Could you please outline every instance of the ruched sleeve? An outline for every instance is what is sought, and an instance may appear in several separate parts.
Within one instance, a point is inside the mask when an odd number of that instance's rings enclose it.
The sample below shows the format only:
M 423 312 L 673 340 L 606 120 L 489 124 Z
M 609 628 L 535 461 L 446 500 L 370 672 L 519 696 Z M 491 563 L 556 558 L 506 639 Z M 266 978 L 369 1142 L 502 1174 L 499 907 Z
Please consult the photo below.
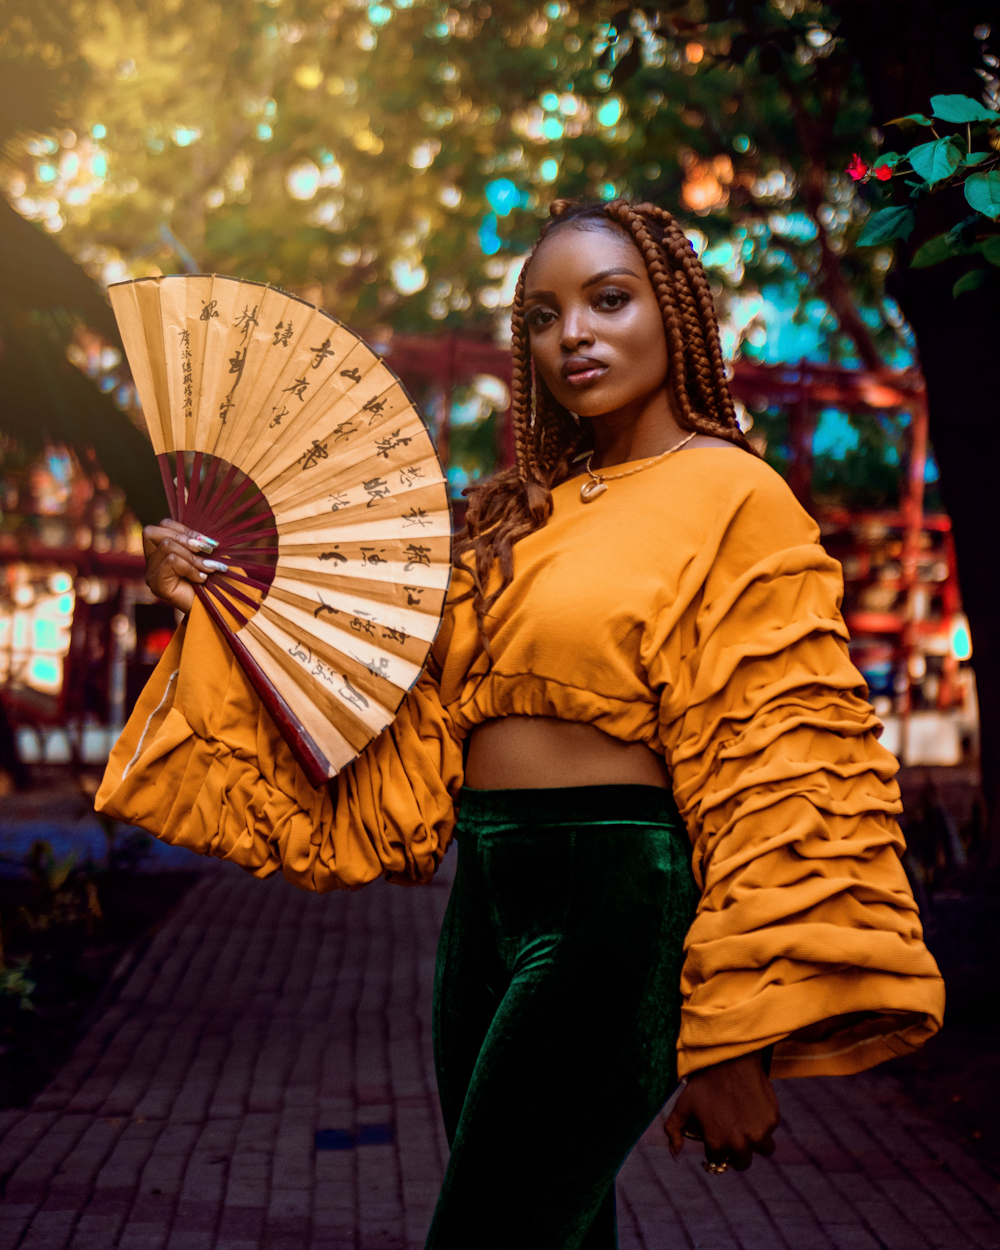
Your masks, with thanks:
M 878 743 L 879 724 L 848 654 L 840 568 L 818 545 L 816 527 L 777 477 L 741 505 L 722 538 L 709 573 L 695 593 L 666 610 L 653 677 L 661 689 L 660 733 L 678 804 L 693 842 L 693 869 L 703 895 L 687 940 L 682 982 L 684 1001 L 679 1047 L 681 1075 L 775 1043 L 772 1074 L 781 1077 L 851 1073 L 915 1048 L 941 1027 L 944 1003 L 943 981 L 923 942 L 919 916 L 900 859 L 905 846 L 895 817 L 901 810 L 894 757 Z
M 215 626 L 197 601 L 148 683 L 110 759 L 96 804 L 99 811 L 141 827 L 167 842 L 234 862 L 260 878 L 280 869 L 292 884 L 316 891 L 361 887 L 380 875 L 399 882 L 425 882 L 433 875 L 450 841 L 454 823 L 453 799 L 462 783 L 462 750 L 433 678 L 427 671 L 406 697 L 394 722 L 326 787 L 314 788 L 306 779 Z

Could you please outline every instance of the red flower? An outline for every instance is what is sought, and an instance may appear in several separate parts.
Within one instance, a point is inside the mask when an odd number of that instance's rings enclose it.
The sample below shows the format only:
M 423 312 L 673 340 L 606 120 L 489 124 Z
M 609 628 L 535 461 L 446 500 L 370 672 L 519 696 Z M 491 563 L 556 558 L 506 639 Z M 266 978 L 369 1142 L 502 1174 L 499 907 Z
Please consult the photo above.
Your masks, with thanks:
M 853 180 L 858 181 L 863 180 L 869 171 L 869 166 L 861 158 L 858 153 L 854 153 L 851 161 L 845 170 Z
M 892 168 L 888 165 L 882 165 L 877 167 L 874 171 L 877 179 L 880 181 L 884 181 L 889 180 L 892 176 Z

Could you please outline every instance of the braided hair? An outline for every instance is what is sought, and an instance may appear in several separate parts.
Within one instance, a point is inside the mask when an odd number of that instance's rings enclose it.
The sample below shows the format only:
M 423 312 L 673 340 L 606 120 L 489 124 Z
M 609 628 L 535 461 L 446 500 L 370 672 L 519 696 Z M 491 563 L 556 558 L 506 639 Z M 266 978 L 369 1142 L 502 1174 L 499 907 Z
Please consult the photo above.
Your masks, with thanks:
M 552 510 L 551 490 L 567 478 L 576 455 L 593 446 L 589 423 L 579 422 L 553 396 L 542 378 L 533 369 L 524 310 L 525 275 L 537 248 L 555 230 L 563 227 L 620 229 L 633 241 L 642 256 L 661 310 L 667 343 L 669 364 L 667 379 L 676 419 L 684 429 L 723 438 L 755 455 L 739 427 L 726 376 L 713 298 L 707 277 L 680 225 L 668 211 L 650 203 L 579 201 L 559 200 L 550 205 L 550 216 L 523 267 L 516 286 L 512 312 L 512 416 L 516 464 L 468 490 L 467 528 L 459 535 L 454 548 L 454 565 L 472 574 L 473 588 L 458 600 L 472 597 L 480 632 L 489 651 L 484 622 L 497 598 L 513 579 L 513 545 L 545 524 Z M 489 588 L 493 566 L 497 566 L 501 581 Z

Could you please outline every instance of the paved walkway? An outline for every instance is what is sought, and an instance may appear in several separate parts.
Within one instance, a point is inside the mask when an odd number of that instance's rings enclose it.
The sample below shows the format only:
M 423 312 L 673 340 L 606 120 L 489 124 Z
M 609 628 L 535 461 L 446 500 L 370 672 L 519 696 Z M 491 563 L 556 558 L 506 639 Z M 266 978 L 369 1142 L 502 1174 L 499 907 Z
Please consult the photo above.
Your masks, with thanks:
M 60 1074 L 29 1109 L 0 1113 L 0 1172 L 7 1181 L 0 1213 L 0 1250 L 420 1250 L 447 1154 L 435 1101 L 428 1020 L 434 948 L 449 883 L 414 890 L 377 884 L 360 893 L 313 897 L 274 880 L 261 884 L 223 865 L 207 872 L 143 953 L 120 969 L 110 1002 Z M 628 1161 L 618 1182 L 622 1250 L 851 1250 L 1000 1247 L 1000 1188 L 994 1178 L 906 1105 L 892 1079 L 868 1075 L 850 1079 L 779 1083 L 784 1119 L 778 1155 L 742 1176 L 706 1177 L 693 1150 L 678 1165 L 671 1161 L 657 1120 Z

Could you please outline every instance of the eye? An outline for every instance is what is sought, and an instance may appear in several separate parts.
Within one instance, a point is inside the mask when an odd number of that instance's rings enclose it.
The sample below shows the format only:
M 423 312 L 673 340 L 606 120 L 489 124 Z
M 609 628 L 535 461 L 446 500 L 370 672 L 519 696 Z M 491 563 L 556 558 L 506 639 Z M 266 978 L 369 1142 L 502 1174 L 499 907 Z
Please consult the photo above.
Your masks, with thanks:
M 525 315 L 525 321 L 529 328 L 542 328 L 552 323 L 556 318 L 557 314 L 551 309 L 541 305 L 534 305 Z
M 598 293 L 594 301 L 595 308 L 604 311 L 616 311 L 629 303 L 632 297 L 627 291 L 616 288 L 605 288 Z

